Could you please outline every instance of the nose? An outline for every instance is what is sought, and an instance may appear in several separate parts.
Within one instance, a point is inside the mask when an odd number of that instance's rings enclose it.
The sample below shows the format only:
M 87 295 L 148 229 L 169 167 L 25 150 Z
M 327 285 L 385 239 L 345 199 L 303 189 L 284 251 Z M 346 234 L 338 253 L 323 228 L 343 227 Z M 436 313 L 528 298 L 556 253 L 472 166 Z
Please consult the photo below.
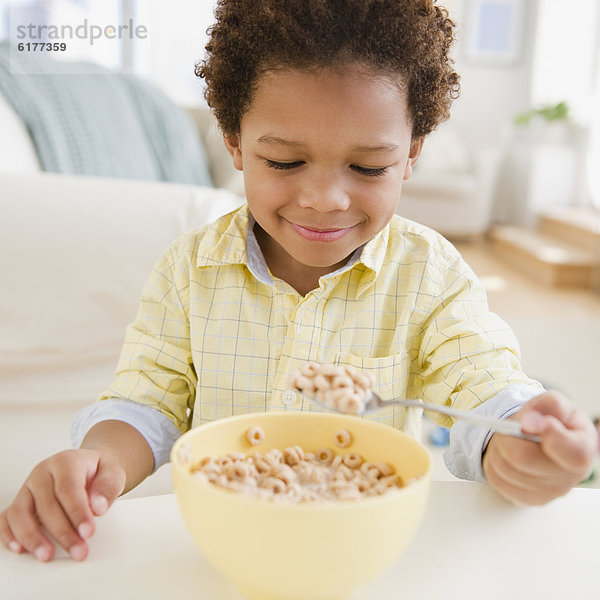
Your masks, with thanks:
M 318 172 L 306 177 L 302 184 L 298 194 L 298 203 L 300 207 L 313 209 L 319 212 L 324 212 L 342 211 L 347 210 L 350 206 L 350 198 L 344 185 L 343 178 L 334 173 L 328 172 Z

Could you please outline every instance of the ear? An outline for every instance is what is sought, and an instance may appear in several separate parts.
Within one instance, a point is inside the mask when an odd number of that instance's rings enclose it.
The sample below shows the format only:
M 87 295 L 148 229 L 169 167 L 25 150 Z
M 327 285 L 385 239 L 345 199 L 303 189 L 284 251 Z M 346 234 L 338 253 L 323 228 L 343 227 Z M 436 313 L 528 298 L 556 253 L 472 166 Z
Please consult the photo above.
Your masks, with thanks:
M 241 145 L 241 139 L 239 134 L 229 136 L 225 134 L 223 137 L 225 145 L 233 160 L 233 166 L 238 170 L 243 171 L 243 165 Z
M 423 146 L 424 138 L 420 137 L 412 140 L 410 147 L 409 154 L 405 168 L 403 179 L 406 180 L 410 178 L 414 164 L 415 164 L 421 152 Z

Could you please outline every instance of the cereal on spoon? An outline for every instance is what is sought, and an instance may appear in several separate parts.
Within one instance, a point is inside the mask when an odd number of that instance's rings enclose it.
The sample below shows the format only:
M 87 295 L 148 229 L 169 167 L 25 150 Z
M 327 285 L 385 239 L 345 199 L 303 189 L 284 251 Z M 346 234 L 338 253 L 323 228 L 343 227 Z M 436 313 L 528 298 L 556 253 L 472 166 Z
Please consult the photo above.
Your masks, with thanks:
M 291 372 L 289 382 L 290 386 L 297 389 L 304 394 L 319 401 L 334 410 L 349 414 L 360 414 L 369 400 L 374 382 L 372 376 L 369 372 L 361 371 L 348 365 L 341 366 L 330 364 L 321 364 L 314 362 L 309 362 Z

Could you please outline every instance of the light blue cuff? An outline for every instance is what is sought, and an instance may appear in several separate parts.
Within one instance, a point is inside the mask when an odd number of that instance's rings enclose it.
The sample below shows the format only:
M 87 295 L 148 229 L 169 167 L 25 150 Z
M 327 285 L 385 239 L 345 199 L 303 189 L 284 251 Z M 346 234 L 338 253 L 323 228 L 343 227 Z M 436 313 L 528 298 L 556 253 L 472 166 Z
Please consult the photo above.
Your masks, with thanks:
M 444 461 L 449 471 L 458 478 L 481 482 L 485 481 L 482 466 L 482 457 L 493 432 L 481 426 L 475 425 L 462 420 L 457 420 L 450 429 L 450 444 L 444 455 Z M 472 409 L 473 413 L 501 419 L 507 418 L 519 410 L 523 404 L 544 391 L 542 386 L 513 384 L 508 386 L 491 399 Z
M 104 420 L 119 420 L 127 423 L 139 431 L 151 448 L 154 458 L 154 465 L 153 472 L 169 461 L 171 448 L 181 433 L 169 418 L 154 408 L 131 401 L 117 398 L 113 398 L 97 402 L 84 408 L 75 415 L 71 428 L 71 440 L 74 447 L 79 448 L 85 436 L 94 425 Z

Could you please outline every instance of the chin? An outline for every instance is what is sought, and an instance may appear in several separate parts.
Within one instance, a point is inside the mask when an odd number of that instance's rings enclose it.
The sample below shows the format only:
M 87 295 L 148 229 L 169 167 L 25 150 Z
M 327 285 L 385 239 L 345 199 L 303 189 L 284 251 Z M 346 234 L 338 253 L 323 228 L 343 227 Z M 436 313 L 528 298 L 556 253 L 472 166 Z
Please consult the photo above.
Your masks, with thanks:
M 300 257 L 297 258 L 298 261 L 308 267 L 322 269 L 327 269 L 331 271 L 337 270 L 347 262 L 353 251 L 341 257 L 324 257 L 322 251 L 316 255 Z

